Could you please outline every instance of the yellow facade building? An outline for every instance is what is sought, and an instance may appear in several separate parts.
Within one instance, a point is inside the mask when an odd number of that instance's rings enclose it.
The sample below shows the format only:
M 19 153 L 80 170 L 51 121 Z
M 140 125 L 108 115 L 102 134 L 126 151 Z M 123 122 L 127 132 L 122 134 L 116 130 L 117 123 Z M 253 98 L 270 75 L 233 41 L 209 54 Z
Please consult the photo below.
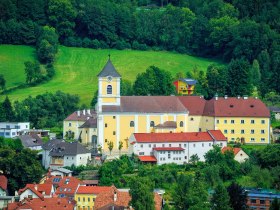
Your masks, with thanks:
M 246 143 L 259 144 L 265 144 L 270 143 L 270 113 L 268 109 L 262 101 L 256 98 L 238 97 L 216 97 L 208 101 L 200 96 L 120 96 L 120 81 L 121 77 L 109 59 L 106 65 L 98 75 L 98 101 L 96 105 L 96 114 L 92 111 L 88 112 L 90 116 L 85 117 L 84 124 L 88 119 L 88 117 L 94 117 L 95 121 L 95 134 L 85 130 L 78 130 L 83 128 L 82 122 L 70 120 L 77 120 L 77 112 L 73 113 L 76 117 L 72 118 L 69 116 L 64 122 L 64 133 L 74 128 L 77 130 L 78 134 L 75 138 L 81 138 L 82 143 L 87 143 L 92 141 L 97 138 L 97 144 L 101 147 L 104 152 L 108 153 L 108 146 L 109 142 L 113 142 L 113 153 L 119 153 L 119 148 L 123 152 L 127 152 L 128 148 L 128 140 L 132 133 L 148 133 L 153 132 L 157 133 L 172 132 L 195 132 L 220 129 L 229 141 L 238 141 Z M 118 147 L 123 144 L 122 148 Z M 74 122 L 77 125 L 73 126 Z
M 175 86 L 177 94 L 184 95 L 192 95 L 194 93 L 194 89 L 197 82 L 196 80 L 189 78 L 181 78 L 173 82 L 173 83 Z

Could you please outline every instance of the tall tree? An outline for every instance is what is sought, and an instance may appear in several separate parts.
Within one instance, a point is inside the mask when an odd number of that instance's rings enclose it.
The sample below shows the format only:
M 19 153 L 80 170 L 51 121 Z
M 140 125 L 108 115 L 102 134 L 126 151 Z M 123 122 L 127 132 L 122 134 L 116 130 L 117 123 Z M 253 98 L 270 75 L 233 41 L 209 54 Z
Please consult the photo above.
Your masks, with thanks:
M 208 93 L 208 97 L 210 98 L 214 97 L 215 94 L 224 95 L 226 94 L 227 78 L 227 74 L 226 67 L 221 66 L 217 66 L 212 64 L 213 65 L 208 66 L 206 75 L 208 87 L 207 89 Z
M 0 86 L 3 91 L 6 87 L 6 81 L 3 74 L 0 74 Z
M 230 199 L 230 204 L 233 209 L 234 210 L 243 210 L 247 209 L 247 196 L 245 191 L 241 186 L 236 183 L 233 182 L 227 189 Z
M 8 97 L 7 95 L 3 103 L 2 104 L 2 110 L 4 114 L 5 118 L 6 121 L 13 122 L 15 121 L 15 113 L 13 109 L 12 105 Z
M 231 61 L 228 67 L 228 74 L 227 81 L 228 89 L 227 91 L 230 96 L 245 95 L 251 95 L 252 91 L 252 86 L 250 78 L 250 66 L 248 61 L 244 59 L 237 59 Z
M 153 190 L 153 185 L 149 179 L 137 177 L 132 180 L 130 184 L 130 189 L 129 193 L 131 196 L 131 201 L 130 203 L 132 207 L 136 210 L 155 210 L 155 206 Z
M 222 183 L 219 183 L 217 187 L 214 190 L 213 197 L 212 195 L 211 202 L 211 209 L 214 210 L 231 210 L 232 208 L 230 206 L 229 200 L 229 196 L 227 191 L 225 187 L 224 187 Z
M 256 86 L 254 87 L 259 87 L 261 79 L 260 67 L 259 64 L 258 60 L 254 59 L 254 61 L 253 61 L 250 73 L 250 77 L 252 82 L 252 85 Z

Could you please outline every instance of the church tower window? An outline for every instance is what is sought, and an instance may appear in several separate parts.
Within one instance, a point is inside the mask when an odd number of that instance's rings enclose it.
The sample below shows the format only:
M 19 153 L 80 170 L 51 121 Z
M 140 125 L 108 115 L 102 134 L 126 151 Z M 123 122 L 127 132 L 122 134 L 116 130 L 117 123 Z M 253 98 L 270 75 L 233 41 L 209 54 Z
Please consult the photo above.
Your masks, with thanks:
M 107 94 L 112 94 L 112 87 L 113 86 L 109 85 L 107 87 Z

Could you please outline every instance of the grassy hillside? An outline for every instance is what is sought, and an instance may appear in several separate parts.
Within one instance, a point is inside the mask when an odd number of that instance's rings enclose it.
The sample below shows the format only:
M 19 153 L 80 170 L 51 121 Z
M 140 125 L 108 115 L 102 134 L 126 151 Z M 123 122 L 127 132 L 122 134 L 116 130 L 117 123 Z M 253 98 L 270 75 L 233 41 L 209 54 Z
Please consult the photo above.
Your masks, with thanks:
M 121 51 L 117 50 L 98 50 L 79 48 L 71 48 L 60 46 L 55 65 L 56 71 L 56 75 L 50 82 L 39 85 L 35 87 L 31 87 L 23 89 L 18 89 L 8 94 L 12 101 L 17 100 L 22 100 L 30 95 L 34 96 L 46 92 L 54 92 L 58 90 L 69 93 L 79 95 L 81 99 L 81 103 L 89 104 L 97 87 L 97 78 L 96 76 L 106 63 L 109 52 L 111 55 L 111 59 L 116 68 L 124 79 L 135 80 L 137 73 L 145 71 L 149 66 L 153 65 L 171 72 L 173 76 L 178 72 L 185 72 L 191 69 L 196 65 L 200 69 L 205 70 L 210 63 L 217 62 L 212 60 L 189 56 L 176 53 L 166 52 L 141 51 L 125 50 Z M 0 74 L 4 74 L 7 81 L 7 88 L 16 86 L 25 82 L 24 67 L 24 62 L 28 60 L 34 60 L 34 48 L 23 46 L 0 45 Z M 0 97 L 3 101 L 3 96 Z

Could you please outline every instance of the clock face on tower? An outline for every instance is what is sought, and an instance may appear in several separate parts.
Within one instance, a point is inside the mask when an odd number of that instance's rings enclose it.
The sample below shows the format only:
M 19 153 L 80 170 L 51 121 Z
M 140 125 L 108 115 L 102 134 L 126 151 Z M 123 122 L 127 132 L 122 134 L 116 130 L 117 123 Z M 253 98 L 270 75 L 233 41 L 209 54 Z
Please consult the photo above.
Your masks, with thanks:
M 111 82 L 112 80 L 112 76 L 108 76 L 107 79 L 108 82 Z

